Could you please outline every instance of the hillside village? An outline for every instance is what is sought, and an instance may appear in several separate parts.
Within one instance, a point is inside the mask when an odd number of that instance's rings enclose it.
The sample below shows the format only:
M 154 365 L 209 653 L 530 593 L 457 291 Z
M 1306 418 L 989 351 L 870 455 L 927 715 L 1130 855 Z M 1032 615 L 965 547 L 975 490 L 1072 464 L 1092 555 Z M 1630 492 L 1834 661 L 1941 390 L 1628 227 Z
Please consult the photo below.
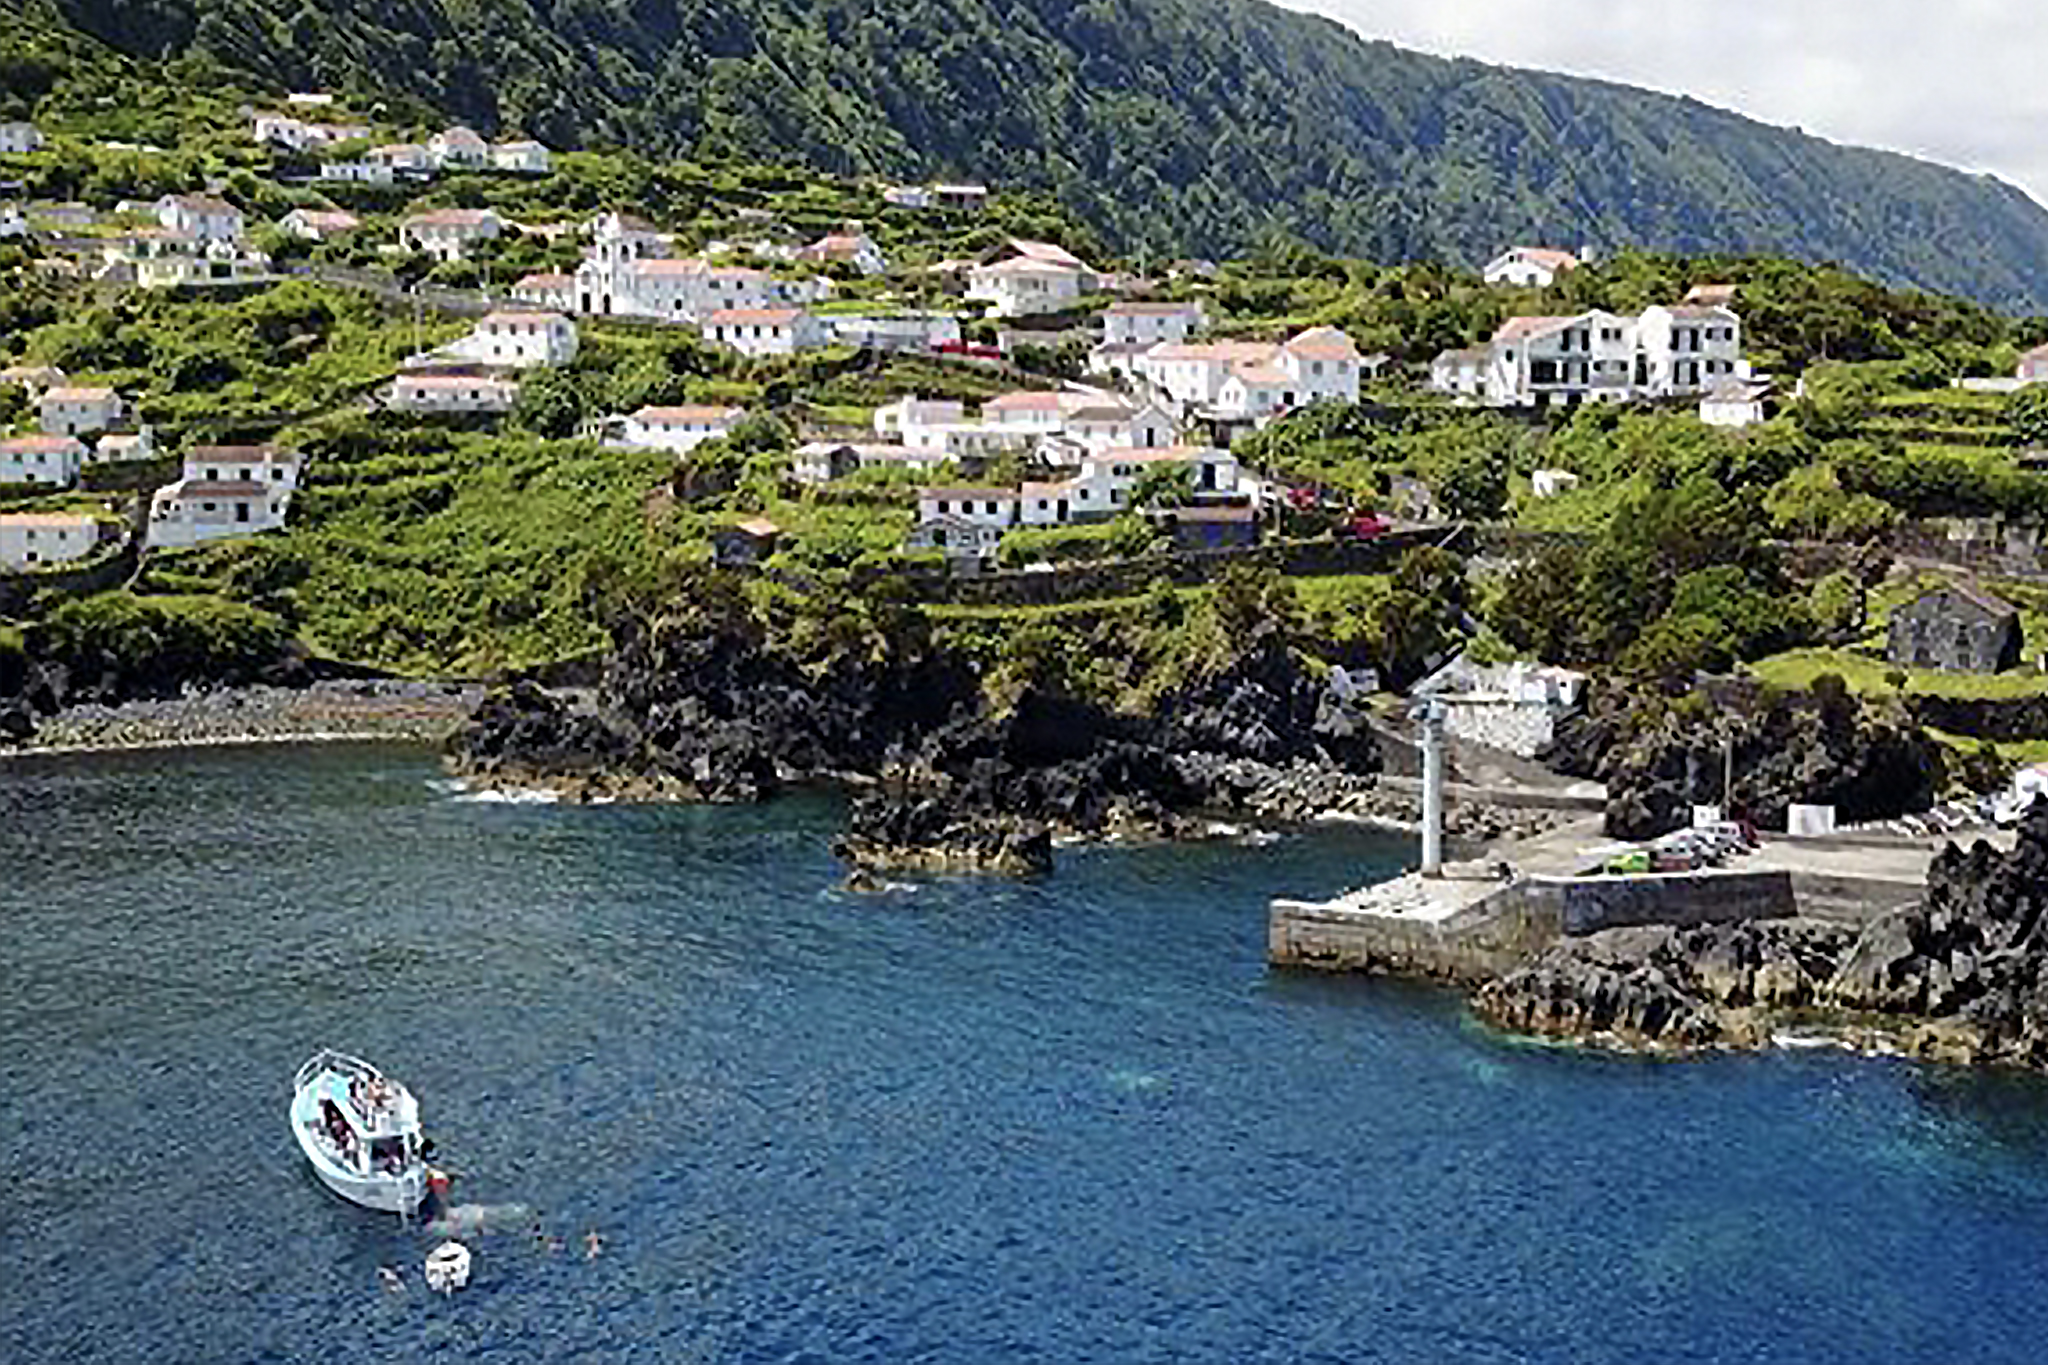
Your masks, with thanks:
M 1391 683 L 1416 679 L 1458 651 L 1629 673 L 1737 667 L 1795 685 L 1835 671 L 1873 694 L 1985 675 L 1998 695 L 2048 695 L 2038 527 L 2048 501 L 2030 464 L 2048 329 L 1775 261 L 1686 260 L 1516 244 L 1469 272 L 1330 261 L 1285 243 L 1255 261 L 1123 261 L 1045 203 L 981 185 L 844 182 L 753 168 L 648 168 L 456 127 L 393 129 L 318 94 L 242 109 L 240 166 L 158 195 L 48 196 L 108 150 L 22 121 L 0 125 L 0 226 L 17 326 L 0 357 L 13 433 L 0 443 L 0 565 L 47 607 L 68 592 L 198 590 L 289 613 L 316 651 L 411 671 L 547 662 L 592 641 L 568 577 L 643 572 L 680 555 L 759 575 L 759 592 L 905 576 L 939 613 L 1099 605 L 1104 583 L 1206 582 L 1236 557 L 1294 573 L 1337 657 Z M 1731 541 L 1642 551 L 1666 578 L 1598 586 L 1600 545 L 1699 497 L 1750 506 Z M 1397 547 L 1433 539 L 1469 555 L 1471 582 L 1418 601 L 1397 570 Z M 1760 557 L 1764 535 L 1834 548 L 1834 566 L 1800 583 Z M 1750 597 L 1793 593 L 1801 610 L 1774 625 L 1743 617 Z M 240 586 L 254 564 L 295 584 L 284 599 Z M 246 356 L 211 328 L 225 318 L 268 339 Z M 1970 613 L 1990 616 L 2004 646 L 1972 651 Z M 193 348 L 174 364 L 136 360 L 175 335 Z M 1718 600 L 1687 596 L 1688 574 L 1724 574 Z M 1949 603 L 1945 624 L 1904 629 L 1921 603 Z M 1586 614 L 1613 592 L 1640 596 L 1611 620 Z M 115 149 L 138 189 L 149 151 Z M 1817 300 L 1821 287 L 1865 301 L 1860 315 Z M 146 317 L 153 342 L 119 341 Z M 541 588 L 548 559 L 572 572 Z

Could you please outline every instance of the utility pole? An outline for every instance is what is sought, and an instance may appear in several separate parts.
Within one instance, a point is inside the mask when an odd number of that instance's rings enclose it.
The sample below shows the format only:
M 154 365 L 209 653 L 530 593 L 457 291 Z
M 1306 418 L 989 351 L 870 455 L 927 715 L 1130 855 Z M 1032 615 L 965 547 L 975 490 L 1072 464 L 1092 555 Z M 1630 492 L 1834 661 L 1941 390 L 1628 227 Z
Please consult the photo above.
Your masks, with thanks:
M 1442 875 L 1443 855 L 1442 847 L 1444 806 L 1445 758 L 1444 716 L 1441 702 L 1431 699 L 1425 702 L 1420 714 L 1421 744 L 1423 753 L 1422 876 L 1436 879 Z

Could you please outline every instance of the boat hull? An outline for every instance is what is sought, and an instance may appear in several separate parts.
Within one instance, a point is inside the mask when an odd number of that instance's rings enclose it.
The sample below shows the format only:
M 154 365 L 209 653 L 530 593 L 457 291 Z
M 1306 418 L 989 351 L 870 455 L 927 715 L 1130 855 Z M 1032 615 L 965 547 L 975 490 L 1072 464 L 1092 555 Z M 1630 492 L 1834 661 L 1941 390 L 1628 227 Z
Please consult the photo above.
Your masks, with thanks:
M 322 1138 L 317 1084 L 304 1084 L 295 1092 L 289 1113 L 293 1135 L 305 1160 L 321 1183 L 338 1196 L 361 1207 L 385 1213 L 410 1214 L 425 1200 L 426 1191 L 424 1166 L 416 1163 L 404 1170 L 365 1172 L 343 1163 Z

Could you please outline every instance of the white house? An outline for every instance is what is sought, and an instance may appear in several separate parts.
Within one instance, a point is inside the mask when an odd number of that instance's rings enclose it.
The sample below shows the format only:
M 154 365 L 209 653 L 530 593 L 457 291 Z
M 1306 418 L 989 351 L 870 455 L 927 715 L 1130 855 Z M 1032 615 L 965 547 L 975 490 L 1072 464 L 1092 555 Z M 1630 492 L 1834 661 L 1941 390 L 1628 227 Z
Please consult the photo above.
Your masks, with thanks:
M 285 523 L 290 497 L 289 492 L 255 481 L 211 481 L 184 479 L 158 489 L 151 499 L 147 544 L 152 549 L 179 548 L 210 540 L 282 528 Z
M 335 123 L 302 120 L 294 115 L 272 111 L 255 113 L 252 118 L 252 133 L 255 140 L 301 152 L 316 150 L 351 141 L 367 140 L 373 132 L 369 126 L 361 124 Z
M 1072 307 L 1083 295 L 1098 287 L 1098 275 L 1075 255 L 1054 244 L 1012 238 L 994 257 L 969 269 L 966 298 L 991 303 L 993 316 L 1008 317 L 1063 311 Z
M 511 287 L 510 294 L 514 300 L 566 313 L 576 309 L 576 277 L 567 274 L 542 272 L 523 276 Z
M 1026 259 L 1012 259 L 989 265 L 979 265 L 970 270 L 966 298 L 991 303 L 993 317 L 1013 317 L 1064 311 L 1074 306 L 1086 291 L 1084 271 L 1056 263 Z
M 192 447 L 183 457 L 181 475 L 183 479 L 200 482 L 254 482 L 289 494 L 297 490 L 304 461 L 300 453 L 268 445 L 250 446 L 225 446 L 205 445 Z
M 221 199 L 210 196 L 167 195 L 156 201 L 155 210 L 158 225 L 170 232 L 187 234 L 202 242 L 231 241 L 240 237 L 244 230 L 244 217 L 240 210 Z
M 812 441 L 798 447 L 792 458 L 791 475 L 797 482 L 814 485 L 824 484 L 861 470 L 878 467 L 911 470 L 927 475 L 934 473 L 951 459 L 943 450 L 915 448 L 901 445 L 824 441 Z
M 288 235 L 311 241 L 322 241 L 356 230 L 360 225 L 360 220 L 353 214 L 345 211 L 298 208 L 287 213 L 279 220 L 278 227 Z
M 1184 411 L 1202 409 L 1220 418 L 1264 422 L 1284 412 L 1320 401 L 1357 401 L 1364 364 L 1347 333 L 1332 327 L 1310 328 L 1280 343 L 1233 341 L 1202 343 L 1161 343 L 1147 350 L 1132 363 L 1132 372 L 1155 391 L 1163 402 Z
M 396 377 L 387 402 L 393 410 L 417 414 L 502 413 L 510 410 L 517 398 L 518 388 L 516 383 L 480 375 L 421 372 L 403 372 Z
M 950 313 L 936 312 L 822 315 L 821 319 L 835 343 L 875 350 L 918 352 L 961 342 L 962 333 L 958 317 Z
M 921 489 L 918 493 L 918 522 L 907 541 L 911 548 L 937 548 L 951 556 L 982 557 L 994 554 L 1005 532 L 1020 523 L 1021 493 L 1012 489 L 957 487 Z
M 1172 415 L 1159 405 L 1148 403 L 1135 406 L 1124 401 L 1111 399 L 1073 408 L 1065 412 L 1062 434 L 1089 453 L 1100 453 L 1119 448 L 1157 449 L 1172 446 L 1180 433 Z
M 491 145 L 472 129 L 458 125 L 431 136 L 426 145 L 427 154 L 434 166 L 443 169 L 479 169 L 491 164 Z
M 318 179 L 329 182 L 369 184 L 375 186 L 389 186 L 395 182 L 397 169 L 387 162 L 366 158 L 353 161 L 325 161 L 318 167 Z
M 558 312 L 499 310 L 482 317 L 471 334 L 453 348 L 464 358 L 496 366 L 516 368 L 563 365 L 573 360 L 578 349 L 578 334 L 574 323 Z
M 534 175 L 545 174 L 551 170 L 551 150 L 542 143 L 528 139 L 494 144 L 489 151 L 490 162 L 494 169 L 503 172 Z
M 747 416 L 744 408 L 729 406 L 650 406 L 613 420 L 617 431 L 606 439 L 605 444 L 617 448 L 646 448 L 670 450 L 680 454 L 687 453 L 706 441 L 726 435 Z
M 0 154 L 20 155 L 34 152 L 44 145 L 44 137 L 33 123 L 25 121 L 0 121 Z
M 0 240 L 27 236 L 31 230 L 26 216 L 18 205 L 12 202 L 0 203 Z
M 1433 391 L 1461 398 L 1483 398 L 1485 394 L 1485 378 L 1491 352 L 1486 346 L 1446 351 L 1438 355 L 1432 362 L 1429 387 Z
M 928 187 L 932 206 L 955 211 L 978 211 L 986 207 L 990 196 L 989 188 L 977 183 L 936 183 Z
M 1182 343 L 1206 326 L 1205 312 L 1199 300 L 1173 303 L 1127 302 L 1114 304 L 1105 310 L 1103 317 L 1104 330 L 1102 344 L 1111 347 Z
M 126 238 L 108 238 L 103 252 L 106 264 L 95 278 L 132 283 L 141 288 L 168 288 L 195 285 L 235 283 L 264 277 L 270 272 L 270 257 L 233 238 L 202 239 L 186 231 L 158 228 L 138 230 Z
M 1766 421 L 1765 402 L 1770 386 L 1753 382 L 1730 381 L 1723 383 L 1708 391 L 1700 400 L 1699 416 L 1709 426 L 1733 429 L 1741 429 Z
M 1054 390 L 1010 391 L 985 400 L 980 407 L 981 420 L 988 425 L 1025 429 L 1046 433 L 1057 433 L 1064 429 L 1066 412 L 1069 408 L 1089 401 L 1090 395 L 1070 395 Z
M 1691 305 L 1656 306 L 1645 309 L 1638 324 L 1638 339 L 1647 368 L 1647 387 L 1653 397 L 1697 396 L 1733 380 L 1748 378 L 1748 370 L 1741 358 L 1741 326 L 1739 317 L 1729 308 Z
M 805 310 L 793 308 L 731 308 L 710 312 L 702 321 L 703 336 L 707 342 L 751 356 L 787 355 L 826 345 L 826 332 L 816 317 Z
M 771 309 L 778 299 L 774 279 L 765 273 L 748 267 L 718 266 L 697 258 L 676 259 L 658 258 L 634 261 L 620 270 L 611 312 L 701 323 L 714 313 Z M 584 274 L 579 270 L 579 289 Z
M 2023 384 L 2048 382 L 2048 344 L 2031 350 L 2021 356 L 2016 371 L 2016 378 Z
M 827 235 L 795 252 L 795 260 L 821 265 L 834 264 L 850 266 L 864 276 L 882 275 L 888 268 L 887 260 L 877 243 L 867 235 L 860 223 L 848 223 L 842 231 Z
M 18 513 L 0 513 L 0 569 L 18 571 L 74 561 L 90 555 L 101 543 L 103 538 L 101 524 L 89 515 Z
M 67 376 L 59 367 L 33 364 L 18 364 L 0 369 L 0 384 L 19 386 L 25 391 L 32 402 L 39 402 L 41 393 L 47 389 L 62 386 Z
M 876 409 L 871 420 L 876 436 L 886 440 L 893 439 L 909 445 L 917 444 L 912 437 L 913 430 L 966 423 L 964 403 L 953 400 L 930 400 L 906 396 Z
M 1539 469 L 1532 472 L 1532 497 L 1539 499 L 1547 499 L 1559 496 L 1578 487 L 1580 483 L 1579 475 L 1568 471 L 1555 469 Z
M 1166 401 L 1183 410 L 1215 404 L 1225 383 L 1238 366 L 1260 366 L 1272 360 L 1275 348 L 1267 343 L 1241 341 L 1221 341 L 1202 343 L 1163 343 L 1143 353 L 1134 364 L 1134 372 Z
M 45 389 L 37 401 L 40 431 L 46 435 L 69 436 L 91 435 L 120 425 L 127 414 L 127 404 L 113 388 L 105 386 L 58 386 Z
M 499 238 L 503 226 L 502 221 L 492 209 L 445 208 L 418 213 L 402 220 L 399 231 L 400 242 L 407 250 L 429 254 L 443 261 L 462 260 L 475 245 Z
M 86 452 L 85 445 L 73 436 L 52 434 L 34 434 L 0 441 L 0 485 L 35 485 L 49 487 L 68 487 L 75 483 Z
M 430 175 L 437 163 L 427 147 L 414 143 L 388 144 L 371 148 L 364 156 L 364 161 L 386 167 L 395 173 L 404 173 L 416 176 Z
M 1327 326 L 1308 329 L 1280 343 L 1273 358 L 1274 366 L 1289 378 L 1290 384 L 1283 396 L 1289 408 L 1325 401 L 1356 402 L 1359 395 L 1363 362 L 1348 334 L 1337 328 Z
M 1486 284 L 1547 288 L 1561 275 L 1579 267 L 1581 262 L 1573 253 L 1559 249 L 1520 246 L 1510 248 L 1487 265 L 1482 272 Z
M 133 432 L 110 432 L 101 434 L 94 444 L 87 463 L 106 464 L 136 462 L 154 459 L 157 451 L 153 430 L 146 425 Z

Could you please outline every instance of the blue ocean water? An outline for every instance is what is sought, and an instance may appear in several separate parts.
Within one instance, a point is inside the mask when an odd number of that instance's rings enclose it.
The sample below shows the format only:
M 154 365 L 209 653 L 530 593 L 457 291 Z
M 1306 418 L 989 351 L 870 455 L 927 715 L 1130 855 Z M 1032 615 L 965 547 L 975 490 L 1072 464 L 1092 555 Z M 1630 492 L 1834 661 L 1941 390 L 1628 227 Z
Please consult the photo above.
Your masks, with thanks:
M 2048 1325 L 2048 1085 L 1811 1053 L 1671 1064 L 1518 1045 L 1472 1025 L 1453 995 L 1386 983 L 1273 974 L 1262 961 L 1266 897 L 1331 891 L 1393 868 L 1410 850 L 1360 832 L 1291 837 L 1270 846 L 1072 851 L 1043 883 L 933 882 L 879 897 L 842 895 L 826 845 L 838 808 L 822 796 L 751 811 L 513 806 L 455 799 L 427 757 L 406 749 L 335 747 L 30 760 L 0 765 L 0 1352 L 5 1361 L 1392 1361 L 2038 1361 Z M 304 1174 L 283 1116 L 291 1071 L 321 1044 L 363 1052 L 414 1086 L 464 1202 L 529 1205 L 559 1250 L 533 1240 L 528 1215 L 477 1239 L 473 1286 L 443 1301 L 419 1284 L 428 1234 L 341 1204 Z M 407 1270 L 404 1295 L 379 1290 L 382 1264 Z

